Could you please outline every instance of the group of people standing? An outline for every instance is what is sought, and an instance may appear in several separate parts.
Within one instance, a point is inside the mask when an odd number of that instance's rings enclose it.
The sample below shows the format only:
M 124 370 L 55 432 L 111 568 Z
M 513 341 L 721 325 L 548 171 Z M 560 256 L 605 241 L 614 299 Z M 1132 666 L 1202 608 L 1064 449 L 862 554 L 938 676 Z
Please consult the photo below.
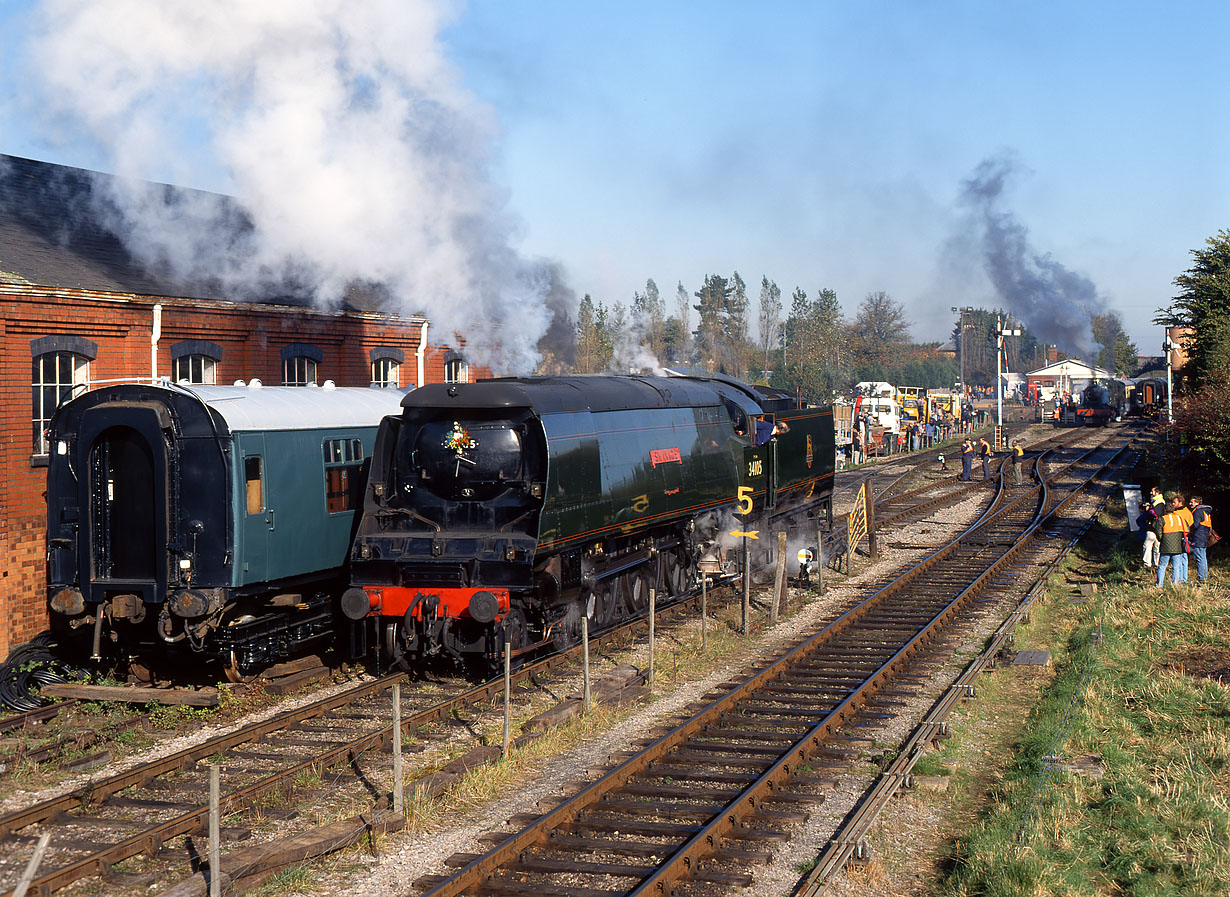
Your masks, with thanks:
M 964 439 L 961 446 L 962 471 L 959 477 L 963 482 L 971 479 L 974 456 L 976 451 L 981 461 L 982 471 L 982 479 L 986 482 L 990 477 L 989 463 L 993 452 L 988 440 L 984 436 L 979 438 L 977 450 L 970 436 Z
M 1204 585 L 1208 578 L 1207 550 L 1214 536 L 1211 518 L 1211 509 L 1198 494 L 1193 494 L 1185 502 L 1182 494 L 1172 493 L 1164 494 L 1155 486 L 1150 491 L 1149 500 L 1137 518 L 1138 528 L 1142 531 L 1144 540 L 1143 561 L 1146 572 L 1156 569 L 1156 584 L 1159 589 L 1164 586 L 1166 569 L 1170 566 L 1172 584 L 1177 585 L 1187 583 L 1189 553 L 1196 565 L 1197 585 Z

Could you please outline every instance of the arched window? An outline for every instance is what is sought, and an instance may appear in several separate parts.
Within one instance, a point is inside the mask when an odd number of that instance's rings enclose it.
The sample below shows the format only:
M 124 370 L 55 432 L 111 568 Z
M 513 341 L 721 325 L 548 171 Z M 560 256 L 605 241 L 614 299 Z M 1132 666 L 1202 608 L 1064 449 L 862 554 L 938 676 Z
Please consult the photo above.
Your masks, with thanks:
M 308 386 L 317 384 L 317 365 L 323 360 L 323 353 L 317 347 L 307 344 L 293 344 L 283 348 L 281 352 L 283 364 L 283 386 Z
M 171 349 L 172 363 L 172 378 L 175 383 L 185 382 L 193 384 L 217 384 L 217 366 L 222 356 L 222 348 L 206 340 L 184 340 L 173 345 Z
M 48 451 L 46 431 L 50 421 L 61 400 L 67 397 L 77 388 L 89 384 L 89 362 L 97 356 L 97 344 L 80 337 L 70 336 L 52 336 L 32 341 L 32 446 L 34 455 L 45 455 Z
M 400 367 L 404 359 L 404 352 L 399 349 L 383 347 L 370 350 L 371 366 L 371 385 L 379 387 L 396 388 L 400 386 Z
M 444 363 L 444 378 L 446 383 L 468 383 L 469 370 L 464 358 L 459 353 L 450 350 L 445 356 Z

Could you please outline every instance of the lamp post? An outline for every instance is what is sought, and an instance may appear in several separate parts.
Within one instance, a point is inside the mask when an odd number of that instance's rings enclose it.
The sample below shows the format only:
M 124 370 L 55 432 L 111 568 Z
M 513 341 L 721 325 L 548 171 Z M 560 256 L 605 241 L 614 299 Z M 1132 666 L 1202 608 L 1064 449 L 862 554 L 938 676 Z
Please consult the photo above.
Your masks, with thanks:
M 1169 328 L 1166 328 L 1162 347 L 1166 356 L 1167 382 L 1167 423 L 1168 427 L 1173 426 L 1172 383 L 1172 352 L 1176 348 L 1176 344 L 1171 337 Z M 1169 440 L 1169 431 L 1167 437 Z
M 1003 447 L 1004 440 L 1002 410 L 1002 382 L 1001 361 L 1003 354 L 1005 337 L 1010 336 L 1020 337 L 1021 329 L 1010 329 L 1006 328 L 1001 316 L 997 315 L 996 331 L 997 335 L 997 376 L 996 380 L 997 388 L 997 425 L 995 439 L 998 447 Z
M 973 307 L 964 306 L 962 307 L 950 307 L 950 311 L 959 315 L 959 344 L 958 349 L 960 356 L 960 391 L 962 404 L 964 403 L 965 393 L 965 382 L 964 378 L 965 366 L 965 332 L 964 315 L 966 312 L 973 311 Z

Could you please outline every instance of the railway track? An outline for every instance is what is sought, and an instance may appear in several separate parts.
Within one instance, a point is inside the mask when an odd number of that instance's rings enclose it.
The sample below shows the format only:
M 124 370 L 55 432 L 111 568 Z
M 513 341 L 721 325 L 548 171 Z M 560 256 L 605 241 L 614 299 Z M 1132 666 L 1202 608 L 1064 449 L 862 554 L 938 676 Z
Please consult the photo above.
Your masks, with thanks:
M 1030 487 L 1006 487 L 1002 474 L 989 508 L 961 535 L 889 581 L 835 621 L 698 709 L 694 714 L 550 811 L 534 818 L 513 819 L 520 829 L 505 835 L 483 855 L 455 855 L 451 874 L 419 879 L 427 897 L 467 894 L 566 894 L 572 897 L 667 894 L 684 884 L 745 886 L 751 883 L 750 864 L 763 860 L 772 844 L 789 838 L 789 827 L 803 817 L 802 807 L 817 802 L 858 752 L 862 728 L 884 720 L 925 676 L 916 666 L 944 636 L 948 627 L 976 604 L 1001 574 L 1015 574 L 1025 544 L 1104 466 L 1111 451 L 1099 448 L 1054 450 L 1067 456 Z
M 341 765 L 354 767 L 372 752 L 388 751 L 393 741 L 391 686 L 409 681 L 398 672 L 232 730 L 36 804 L 0 816 L 0 895 L 9 896 L 32 848 L 45 831 L 53 835 L 40 875 L 31 882 L 36 893 L 50 893 L 89 877 L 108 874 L 114 865 L 139 854 L 155 855 L 171 840 L 202 831 L 208 816 L 206 760 L 218 763 L 226 786 L 220 802 L 223 814 L 247 811 L 303 775 Z M 401 712 L 404 732 L 452 720 L 459 708 L 490 705 L 503 695 L 502 678 L 474 686 L 454 682 L 414 683 L 402 692 Z M 579 646 L 517 668 L 512 683 L 539 682 L 575 662 Z M 647 628 L 647 620 L 639 618 L 591 638 L 591 651 L 619 644 Z M 660 617 L 693 612 L 700 596 L 688 597 L 658 612 Z M 350 783 L 382 795 L 381 787 L 350 774 Z
M 155 854 L 176 837 L 200 831 L 206 818 L 204 760 L 220 759 L 227 788 L 221 802 L 224 813 L 252 806 L 303 772 L 358 762 L 372 751 L 385 751 L 392 742 L 390 685 L 405 679 L 398 674 L 355 687 L 341 694 L 214 737 L 198 745 L 95 782 L 54 799 L 0 817 L 0 888 L 10 888 L 31 848 L 45 830 L 53 832 L 52 847 L 33 886 L 45 894 L 87 877 L 108 873 L 113 865 L 138 854 Z M 449 718 L 458 706 L 488 704 L 502 688 L 500 681 L 470 688 L 440 684 L 432 694 L 420 687 L 404 693 L 402 711 L 406 731 Z M 515 674 L 518 680 L 535 679 L 570 661 L 567 653 L 525 666 Z M 618 628 L 600 638 L 616 641 L 647 625 L 643 619 Z M 687 611 L 696 599 L 687 599 L 677 610 Z

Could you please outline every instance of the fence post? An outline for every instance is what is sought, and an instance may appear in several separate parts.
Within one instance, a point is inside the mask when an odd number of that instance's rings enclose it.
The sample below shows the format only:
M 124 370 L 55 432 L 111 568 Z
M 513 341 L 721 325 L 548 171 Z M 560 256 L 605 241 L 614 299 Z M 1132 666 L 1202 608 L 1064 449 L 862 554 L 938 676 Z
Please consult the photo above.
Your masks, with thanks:
M 869 488 L 866 492 L 865 503 L 866 501 L 866 524 L 869 549 L 869 556 L 873 558 L 878 558 L 878 548 L 876 535 L 874 490 Z
M 823 544 L 824 542 L 822 526 L 817 522 L 817 552 L 816 556 L 817 560 L 816 568 L 817 572 L 818 588 L 819 594 L 823 596 L 825 587 L 824 576 L 823 572 L 825 564 L 823 552 Z
M 701 644 L 702 652 L 707 651 L 707 574 L 701 572 L 702 589 L 701 612 Z
M 210 792 L 209 829 L 209 866 L 210 874 L 209 879 L 210 885 L 209 889 L 210 897 L 221 897 L 220 827 L 220 767 L 216 764 L 211 764 L 209 784 Z
M 649 654 L 648 685 L 651 692 L 653 688 L 654 674 L 655 648 L 656 589 L 651 587 L 649 590 Z
M 781 603 L 781 613 L 785 613 L 785 606 L 781 599 L 785 584 L 787 533 L 780 530 L 777 534 L 777 550 L 775 580 L 771 601 L 771 611 L 770 618 L 772 624 L 776 624 L 779 617 L 779 603 Z
M 749 632 L 750 604 L 750 590 L 751 586 L 750 579 L 751 572 L 750 567 L 750 551 L 746 536 L 743 536 L 743 543 L 742 623 L 742 635 L 747 636 Z
M 505 639 L 504 662 L 504 709 L 502 751 L 502 758 L 507 760 L 510 749 L 511 712 L 511 647 Z
M 400 683 L 394 683 L 392 687 L 393 716 L 393 810 L 395 814 L 402 815 L 404 811 L 403 795 L 404 779 L 402 748 L 401 699 Z
M 586 615 L 582 615 L 583 672 L 583 713 L 589 714 L 591 707 L 591 687 L 588 618 Z
M 33 853 L 13 893 L 13 897 L 24 897 L 39 868 L 51 838 L 51 832 L 45 831 L 40 836 Z M 211 879 L 213 874 L 211 869 Z

